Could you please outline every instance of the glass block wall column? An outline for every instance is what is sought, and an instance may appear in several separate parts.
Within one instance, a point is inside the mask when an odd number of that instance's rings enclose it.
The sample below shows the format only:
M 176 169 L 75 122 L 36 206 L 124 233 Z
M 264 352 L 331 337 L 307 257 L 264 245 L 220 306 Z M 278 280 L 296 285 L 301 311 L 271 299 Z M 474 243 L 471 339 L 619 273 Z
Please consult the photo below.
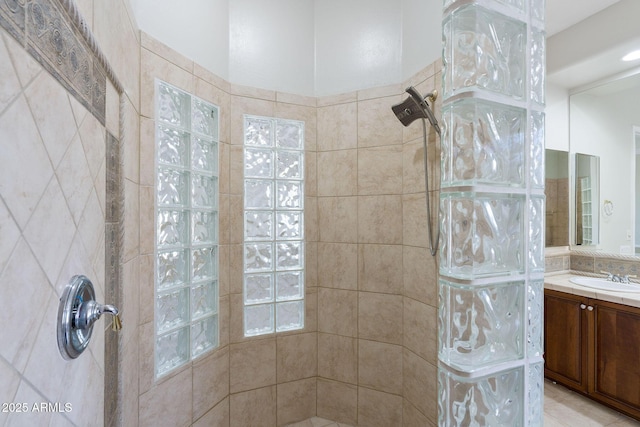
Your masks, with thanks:
M 244 336 L 253 336 L 304 328 L 304 165 L 304 122 L 256 116 L 245 115 L 244 120 L 244 290 Z
M 440 202 L 442 234 L 439 271 L 438 352 L 439 361 L 438 384 L 439 426 L 540 426 L 543 420 L 543 384 L 542 329 L 544 254 L 544 75 L 545 62 L 544 0 L 444 0 L 443 27 L 443 108 L 442 169 Z
M 218 346 L 218 198 L 218 136 L 219 108 L 161 81 L 156 81 L 156 191 L 155 312 L 155 370 L 157 378 Z

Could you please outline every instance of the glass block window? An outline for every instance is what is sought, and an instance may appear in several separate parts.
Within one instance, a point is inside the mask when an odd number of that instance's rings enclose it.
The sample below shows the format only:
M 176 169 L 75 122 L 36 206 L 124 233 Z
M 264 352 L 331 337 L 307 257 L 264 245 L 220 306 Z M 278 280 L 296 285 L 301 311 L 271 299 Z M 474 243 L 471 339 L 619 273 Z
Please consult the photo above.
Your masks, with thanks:
M 300 329 L 304 327 L 304 157 L 304 122 L 246 115 L 244 119 L 244 281 L 244 336 L 253 336 L 277 332 Z
M 164 82 L 156 81 L 155 134 L 156 154 L 155 243 L 155 370 L 157 378 L 218 346 L 218 154 L 219 108 Z

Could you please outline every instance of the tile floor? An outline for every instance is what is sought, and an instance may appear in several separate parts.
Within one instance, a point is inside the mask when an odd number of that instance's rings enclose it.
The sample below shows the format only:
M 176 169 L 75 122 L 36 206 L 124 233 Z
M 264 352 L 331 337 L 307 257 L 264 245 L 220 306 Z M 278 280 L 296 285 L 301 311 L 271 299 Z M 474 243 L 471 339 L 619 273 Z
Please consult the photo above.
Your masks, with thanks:
M 607 407 L 594 402 L 561 386 L 545 380 L 544 423 L 544 427 L 599 427 L 603 426 L 616 427 L 640 427 L 640 423 Z M 288 427 L 353 427 L 349 425 L 338 423 L 318 417 L 313 418 L 286 426 Z
M 544 427 L 598 427 L 602 426 L 621 427 L 627 427 L 640 426 L 640 422 L 634 420 L 607 407 L 594 402 L 583 396 L 569 390 L 564 387 L 545 380 L 544 421 Z

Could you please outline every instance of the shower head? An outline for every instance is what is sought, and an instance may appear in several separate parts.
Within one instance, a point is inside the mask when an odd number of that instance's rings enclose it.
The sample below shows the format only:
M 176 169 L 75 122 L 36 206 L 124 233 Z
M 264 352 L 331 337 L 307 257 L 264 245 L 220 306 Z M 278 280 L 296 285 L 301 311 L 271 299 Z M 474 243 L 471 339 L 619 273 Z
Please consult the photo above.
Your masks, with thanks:
M 440 133 L 440 128 L 437 120 L 427 101 L 427 97 L 433 102 L 437 96 L 437 92 L 432 92 L 423 97 L 419 93 L 412 85 L 405 90 L 410 96 L 406 100 L 399 104 L 392 106 L 393 111 L 404 126 L 407 126 L 417 119 L 419 118 L 428 119 L 432 126 L 439 135 Z

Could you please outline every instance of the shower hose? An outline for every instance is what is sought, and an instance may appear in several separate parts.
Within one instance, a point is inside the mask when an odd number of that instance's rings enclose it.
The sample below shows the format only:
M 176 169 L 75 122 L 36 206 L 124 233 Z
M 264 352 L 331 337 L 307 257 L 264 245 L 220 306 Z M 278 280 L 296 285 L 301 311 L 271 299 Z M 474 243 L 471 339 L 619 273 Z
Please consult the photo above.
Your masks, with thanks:
M 425 194 L 427 213 L 427 218 L 430 249 L 431 255 L 435 257 L 438 249 L 440 235 L 439 218 L 439 214 L 435 221 L 438 221 L 437 232 L 434 241 L 433 237 L 432 224 L 432 217 L 430 207 L 429 182 L 427 144 L 427 127 L 425 118 L 422 118 L 423 132 L 423 145 L 424 151 L 423 155 L 425 178 Z M 441 133 L 436 130 L 436 131 L 441 141 Z

